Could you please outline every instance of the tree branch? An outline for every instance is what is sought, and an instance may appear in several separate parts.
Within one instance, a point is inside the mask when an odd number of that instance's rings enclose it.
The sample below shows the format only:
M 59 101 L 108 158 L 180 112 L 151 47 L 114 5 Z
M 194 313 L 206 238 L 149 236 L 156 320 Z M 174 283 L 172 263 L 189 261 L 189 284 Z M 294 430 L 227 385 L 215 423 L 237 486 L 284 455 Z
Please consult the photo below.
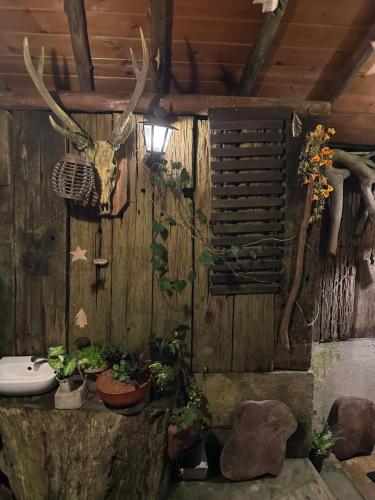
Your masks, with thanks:
M 173 22 L 173 0 L 149 0 L 150 30 L 151 59 L 154 71 L 154 89 L 157 94 L 168 94 L 170 89 L 171 59 L 172 26 Z
M 273 41 L 277 33 L 280 23 L 285 12 L 288 0 L 279 0 L 279 4 L 277 8 L 274 12 L 265 14 L 265 18 L 261 28 L 257 36 L 254 44 L 248 55 L 246 63 L 238 85 L 236 95 L 243 96 L 249 96 L 255 83 L 257 77 L 266 59 Z
M 85 11 L 84 0 L 64 0 L 64 10 L 68 18 L 71 41 L 77 69 L 81 91 L 94 91 L 94 86 L 93 67 L 91 59 L 90 49 L 87 31 L 87 25 Z

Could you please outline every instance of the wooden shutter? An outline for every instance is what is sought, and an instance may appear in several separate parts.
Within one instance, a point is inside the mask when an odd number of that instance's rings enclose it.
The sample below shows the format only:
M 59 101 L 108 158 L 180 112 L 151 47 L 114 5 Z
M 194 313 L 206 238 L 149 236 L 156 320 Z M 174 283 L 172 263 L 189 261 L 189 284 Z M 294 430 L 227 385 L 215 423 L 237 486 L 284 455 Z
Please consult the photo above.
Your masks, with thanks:
M 256 255 L 248 256 L 228 257 L 225 262 L 216 265 L 211 269 L 210 284 L 210 293 L 216 295 L 227 294 L 275 293 L 280 290 L 283 269 L 283 238 L 284 222 L 286 154 L 287 150 L 286 137 L 288 138 L 293 109 L 284 107 L 268 108 L 222 108 L 209 110 L 211 149 L 211 181 L 212 211 L 211 215 L 213 239 L 213 244 L 216 249 L 229 248 L 234 245 L 249 245 Z M 228 266 L 232 267 L 234 274 Z

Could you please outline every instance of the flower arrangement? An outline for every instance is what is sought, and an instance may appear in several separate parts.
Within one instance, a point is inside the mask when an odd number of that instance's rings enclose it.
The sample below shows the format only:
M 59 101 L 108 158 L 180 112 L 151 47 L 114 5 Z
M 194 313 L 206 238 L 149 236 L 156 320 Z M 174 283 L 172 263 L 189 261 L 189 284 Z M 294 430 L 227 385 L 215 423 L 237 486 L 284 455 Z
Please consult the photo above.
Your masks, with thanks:
M 306 137 L 305 146 L 300 155 L 300 162 L 298 168 L 298 173 L 302 180 L 303 184 L 308 184 L 313 183 L 312 199 L 315 203 L 309 222 L 311 223 L 317 221 L 321 216 L 325 206 L 325 201 L 333 190 L 333 188 L 329 183 L 325 174 L 326 168 L 332 167 L 333 163 L 333 151 L 327 145 L 327 143 L 335 133 L 335 129 L 331 128 L 325 129 L 324 125 L 318 124 L 314 130 L 307 133 Z

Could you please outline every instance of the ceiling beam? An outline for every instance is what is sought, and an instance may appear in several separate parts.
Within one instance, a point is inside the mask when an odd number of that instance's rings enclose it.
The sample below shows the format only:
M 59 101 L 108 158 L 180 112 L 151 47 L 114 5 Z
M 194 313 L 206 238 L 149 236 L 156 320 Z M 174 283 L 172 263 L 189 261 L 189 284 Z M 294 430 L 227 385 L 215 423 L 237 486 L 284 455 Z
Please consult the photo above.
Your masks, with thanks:
M 150 34 L 151 57 L 153 68 L 153 73 L 154 89 L 156 93 L 161 95 L 169 93 L 170 89 L 171 65 L 172 23 L 173 25 L 173 0 L 149 0 Z
M 269 52 L 276 35 L 287 6 L 288 0 L 279 0 L 278 6 L 274 12 L 265 13 L 263 23 L 260 30 L 257 35 L 253 46 L 249 52 L 241 77 L 239 81 L 236 93 L 239 96 L 250 96 L 256 80 Z
M 79 79 L 81 91 L 92 91 L 95 89 L 94 84 L 93 67 L 91 59 L 90 49 L 87 30 L 87 24 L 85 11 L 84 0 L 64 0 L 64 10 L 68 18 L 72 48 L 75 57 L 77 72 Z
M 342 72 L 342 76 L 338 85 L 332 92 L 328 100 L 334 104 L 340 96 L 347 90 L 350 84 L 354 79 L 356 77 L 360 75 L 365 77 L 375 73 L 375 41 L 371 41 L 373 37 L 375 40 L 375 28 L 373 28 L 357 48 L 349 59 Z
M 207 116 L 209 108 L 216 107 L 271 106 L 287 106 L 292 108 L 302 116 L 307 115 L 319 117 L 329 116 L 331 112 L 331 106 L 329 102 L 323 101 L 302 101 L 290 99 L 280 99 L 253 97 L 219 96 L 190 94 L 179 95 L 167 95 L 163 100 L 164 108 L 174 113 L 184 115 L 196 115 Z M 67 111 L 98 112 L 120 112 L 127 108 L 131 95 L 119 95 L 88 92 L 54 92 L 53 95 L 56 101 Z M 0 108 L 6 109 L 41 110 L 47 110 L 48 107 L 37 91 L 0 91 Z M 137 113 L 148 113 L 155 100 L 156 94 L 144 94 L 136 108 Z

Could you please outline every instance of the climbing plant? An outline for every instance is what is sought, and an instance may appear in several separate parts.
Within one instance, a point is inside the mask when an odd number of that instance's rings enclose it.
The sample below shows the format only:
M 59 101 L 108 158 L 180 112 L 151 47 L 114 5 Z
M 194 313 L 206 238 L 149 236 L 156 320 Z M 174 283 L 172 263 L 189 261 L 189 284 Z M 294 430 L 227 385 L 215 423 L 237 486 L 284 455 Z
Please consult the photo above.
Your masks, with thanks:
M 202 208 L 195 206 L 193 201 L 189 197 L 191 177 L 186 168 L 179 162 L 163 160 L 153 167 L 153 188 L 149 194 L 155 207 L 159 208 L 159 217 L 152 220 L 152 241 L 150 245 L 152 252 L 152 257 L 151 261 L 152 269 L 158 280 L 160 290 L 170 295 L 175 292 L 180 293 L 184 290 L 188 282 L 193 282 L 196 277 L 196 266 L 201 265 L 210 267 L 222 261 L 236 274 L 228 261 L 228 257 L 238 259 L 241 255 L 256 259 L 255 247 L 234 245 L 228 249 L 219 250 L 213 248 L 207 231 L 209 224 L 209 220 Z M 172 227 L 178 227 L 188 232 L 192 237 L 200 242 L 202 246 L 202 250 L 191 267 L 181 276 L 171 276 L 169 265 L 169 256 L 166 244 Z M 171 197 L 175 201 L 173 213 L 169 213 L 167 209 L 167 202 Z

